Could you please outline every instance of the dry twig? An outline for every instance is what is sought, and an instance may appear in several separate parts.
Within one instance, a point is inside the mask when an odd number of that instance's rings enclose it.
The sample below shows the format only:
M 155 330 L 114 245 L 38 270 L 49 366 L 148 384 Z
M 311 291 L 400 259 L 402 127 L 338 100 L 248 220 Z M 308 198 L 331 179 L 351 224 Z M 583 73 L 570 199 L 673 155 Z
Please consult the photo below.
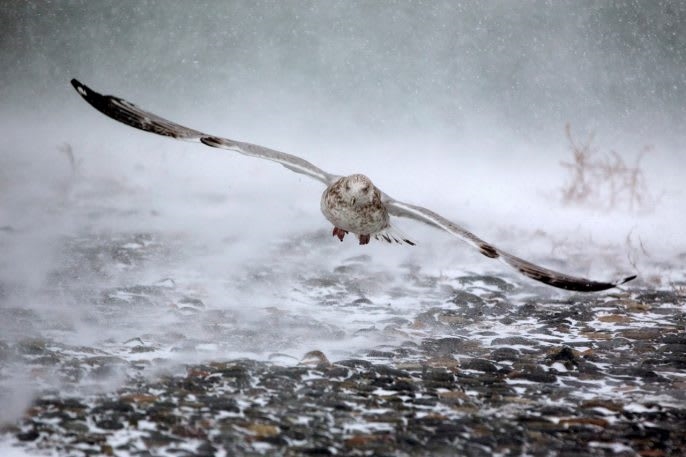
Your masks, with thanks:
M 617 209 L 625 206 L 629 211 L 640 210 L 652 210 L 656 206 L 658 199 L 654 198 L 648 188 L 641 164 L 644 156 L 653 149 L 647 146 L 639 152 L 632 166 L 627 165 L 622 155 L 613 150 L 606 154 L 601 154 L 593 147 L 594 133 L 589 134 L 585 141 L 581 142 L 576 141 L 572 134 L 570 124 L 566 124 L 565 131 L 572 153 L 573 162 L 561 162 L 562 166 L 570 171 L 570 178 L 566 186 L 562 190 L 562 201 L 567 204 L 573 203 L 597 206 L 608 209 Z

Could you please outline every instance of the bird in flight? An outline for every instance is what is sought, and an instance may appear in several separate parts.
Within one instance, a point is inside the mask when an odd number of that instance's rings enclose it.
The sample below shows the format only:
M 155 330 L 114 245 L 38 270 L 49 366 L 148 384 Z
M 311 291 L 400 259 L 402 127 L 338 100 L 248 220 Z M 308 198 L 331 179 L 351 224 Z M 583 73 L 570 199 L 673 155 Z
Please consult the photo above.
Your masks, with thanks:
M 323 214 L 334 226 L 332 235 L 342 240 L 349 233 L 356 235 L 361 245 L 369 244 L 371 238 L 388 242 L 410 245 L 415 245 L 390 224 L 390 216 L 410 218 L 443 230 L 473 246 L 487 257 L 500 260 L 532 279 L 562 289 L 586 292 L 600 291 L 612 288 L 634 279 L 635 275 L 626 277 L 616 282 L 602 282 L 569 275 L 536 265 L 499 249 L 456 224 L 428 209 L 396 200 L 377 188 L 367 176 L 360 174 L 341 176 L 328 173 L 299 157 L 257 145 L 215 136 L 177 124 L 145 110 L 123 99 L 110 95 L 102 95 L 73 78 L 70 83 L 82 97 L 97 110 L 113 119 L 138 129 L 177 139 L 198 141 L 208 146 L 230 150 L 246 155 L 274 161 L 293 171 L 306 175 L 322 182 L 326 187 L 322 195 L 320 206 Z

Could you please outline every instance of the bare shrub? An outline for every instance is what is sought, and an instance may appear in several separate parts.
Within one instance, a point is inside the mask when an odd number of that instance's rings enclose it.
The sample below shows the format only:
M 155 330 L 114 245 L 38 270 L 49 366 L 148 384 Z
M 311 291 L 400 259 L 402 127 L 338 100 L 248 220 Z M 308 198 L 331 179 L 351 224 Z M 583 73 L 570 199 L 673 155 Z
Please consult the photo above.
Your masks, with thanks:
M 638 152 L 632 164 L 628 165 L 623 156 L 613 150 L 602 155 L 593 145 L 594 133 L 589 134 L 585 140 L 580 142 L 576 140 L 572 134 L 569 122 L 565 127 L 565 131 L 572 154 L 572 162 L 561 161 L 561 165 L 569 171 L 571 177 L 562 190 L 562 201 L 567 204 L 576 204 L 589 205 L 609 209 L 620 209 L 625 208 L 631 211 L 642 211 L 654 209 L 658 201 L 649 191 L 641 165 L 644 156 L 653 150 L 650 146 L 645 146 Z

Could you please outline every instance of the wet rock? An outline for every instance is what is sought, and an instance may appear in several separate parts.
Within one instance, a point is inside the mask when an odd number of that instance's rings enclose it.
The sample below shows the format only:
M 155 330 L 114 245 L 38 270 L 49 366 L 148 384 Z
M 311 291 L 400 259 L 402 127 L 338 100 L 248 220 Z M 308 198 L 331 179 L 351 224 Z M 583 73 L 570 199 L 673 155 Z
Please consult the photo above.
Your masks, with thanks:
M 327 367 L 331 365 L 331 363 L 323 352 L 318 350 L 314 350 L 306 353 L 298 364 L 306 366 L 323 367 Z
M 504 347 L 495 349 L 491 353 L 490 358 L 495 361 L 514 361 L 519 359 L 521 354 L 518 350 L 513 348 L 507 347 Z
M 143 442 L 144 442 L 146 447 L 151 448 L 160 448 L 175 445 L 179 443 L 184 441 L 184 439 L 175 437 L 174 435 L 168 433 L 164 433 L 156 430 L 151 430 L 146 433 L 142 438 Z
M 61 426 L 66 432 L 80 434 L 84 434 L 89 432 L 90 428 L 86 422 L 75 420 L 68 420 L 62 422 Z
M 667 382 L 668 380 L 664 377 L 658 374 L 653 370 L 642 367 L 616 367 L 612 369 L 611 368 L 610 373 L 617 376 L 636 377 L 648 382 Z
M 455 376 L 449 371 L 443 368 L 432 368 L 426 367 L 422 373 L 422 379 L 425 386 L 431 389 L 441 388 L 450 389 L 455 388 Z
M 620 338 L 613 338 L 606 341 L 596 341 L 595 344 L 601 349 L 611 350 L 623 347 L 631 347 L 632 345 L 631 341 L 627 338 L 618 337 Z
M 302 453 L 303 455 L 314 456 L 330 456 L 335 454 L 329 447 L 320 446 L 322 447 L 311 447 L 295 448 L 294 450 L 298 453 Z
M 429 355 L 433 357 L 457 354 L 468 354 L 478 347 L 477 343 L 468 339 L 458 338 L 440 338 L 442 339 L 424 340 L 422 343 L 422 349 Z
M 400 392 L 413 392 L 419 389 L 418 388 L 415 383 L 408 379 L 397 379 L 389 386 L 389 390 L 392 390 Z
M 66 398 L 46 397 L 37 399 L 34 403 L 35 406 L 47 409 L 53 409 L 61 411 L 74 412 L 78 412 L 87 408 L 87 405 L 75 398 Z
M 372 350 L 371 350 L 366 353 L 366 356 L 370 358 L 389 359 L 393 359 L 395 355 L 393 352 L 388 351 Z
M 133 412 L 133 408 L 128 402 L 119 400 L 113 401 L 106 401 L 92 409 L 91 412 L 95 414 L 111 412 L 122 414 Z
M 218 453 L 218 448 L 214 446 L 211 442 L 207 441 L 203 441 L 195 450 L 193 453 L 194 457 L 215 457 Z
M 547 323 L 547 325 L 568 324 L 575 322 L 586 322 L 594 319 L 595 315 L 592 309 L 588 306 L 579 302 L 584 302 L 580 300 L 569 306 L 564 309 L 548 312 L 540 316 L 541 320 Z
M 681 343 L 679 344 L 665 344 L 664 346 L 660 347 L 658 351 L 661 353 L 684 354 L 686 354 L 686 343 Z
M 353 300 L 351 304 L 355 306 L 366 305 L 373 305 L 373 302 L 367 298 L 363 297 Z
M 642 302 L 653 303 L 679 303 L 683 302 L 683 298 L 673 291 L 661 291 L 657 290 L 655 291 L 645 292 L 640 294 L 636 296 L 636 301 Z
M 471 285 L 477 283 L 482 283 L 486 286 L 490 286 L 502 291 L 507 292 L 514 290 L 514 286 L 503 279 L 498 277 L 493 276 L 479 275 L 472 276 L 463 276 L 458 278 L 459 282 L 466 285 Z
M 32 356 L 45 355 L 49 352 L 47 348 L 48 341 L 41 339 L 25 339 L 16 344 L 16 348 L 19 353 L 27 355 L 34 355 Z
M 525 337 L 514 336 L 512 337 L 494 338 L 491 343 L 492 346 L 522 346 L 533 347 L 540 346 L 538 342 Z
M 90 418 L 108 433 L 134 426 L 143 418 L 156 429 L 147 425 L 142 439 L 147 447 L 176 455 L 210 455 L 219 448 L 238 455 L 254 455 L 260 449 L 283 455 L 369 454 L 378 455 L 424 455 L 428 452 L 470 452 L 477 456 L 497 454 L 497 449 L 520 449 L 526 440 L 528 452 L 567 455 L 566 449 L 587 449 L 585 443 L 601 430 L 611 436 L 619 432 L 618 424 L 647 420 L 656 423 L 667 418 L 667 411 L 651 404 L 627 409 L 620 403 L 601 399 L 582 402 L 578 409 L 558 400 L 568 393 L 555 382 L 558 376 L 534 362 L 515 361 L 506 379 L 490 358 L 464 358 L 462 368 L 408 363 L 406 370 L 383 364 L 374 365 L 352 360 L 328 368 L 343 370 L 346 376 L 330 377 L 306 367 L 282 367 L 242 361 L 192 366 L 183 375 L 162 377 L 150 389 L 157 393 L 151 396 L 142 385 L 110 398 L 95 397 L 71 403 L 71 410 Z M 87 431 L 85 419 L 64 418 L 61 423 L 66 433 L 84 437 L 81 443 L 90 442 L 95 452 L 108 453 L 106 435 L 97 436 Z M 540 351 L 533 359 L 555 364 L 574 361 L 580 368 L 586 363 L 583 356 L 567 346 Z M 501 408 L 505 411 L 527 411 L 530 417 L 500 415 L 486 420 L 478 414 L 484 408 Z M 67 402 L 55 398 L 42 400 L 38 415 L 44 417 L 49 410 L 67 410 Z M 380 431 L 341 433 L 349 425 L 381 427 Z M 180 445 L 190 439 L 203 443 L 191 454 Z M 253 387 L 238 389 L 234 380 L 244 376 L 250 378 Z M 111 449 L 114 454 L 134 451 L 130 442 Z M 567 376 L 560 378 L 564 385 L 572 380 Z M 628 437 L 633 429 L 627 426 L 624 436 Z M 559 418 L 556 424 L 545 417 Z M 647 439 L 642 435 L 631 439 Z M 611 372 L 610 376 L 626 375 Z
M 211 396 L 213 397 L 208 397 L 204 404 L 208 406 L 211 410 L 219 412 L 219 411 L 236 413 L 240 413 L 240 408 L 236 400 L 232 398 L 223 396 L 218 397 Z
M 477 295 L 468 292 L 462 291 L 456 291 L 453 295 L 448 301 L 455 304 L 460 306 L 465 305 L 474 305 L 483 306 L 485 303 L 483 299 Z
M 467 360 L 462 363 L 462 370 L 472 370 L 490 373 L 494 373 L 498 372 L 498 367 L 494 364 L 488 360 L 484 359 L 477 358 L 473 358 Z
M 400 370 L 387 365 L 375 365 L 375 371 L 378 375 L 383 376 L 387 376 L 395 378 L 405 378 L 409 377 L 409 373 L 404 370 Z
M 582 362 L 578 352 L 574 351 L 573 349 L 568 346 L 562 346 L 564 347 L 549 350 L 546 359 L 546 363 L 551 364 L 557 362 L 561 362 L 569 371 L 579 365 Z
M 98 427 L 107 430 L 119 430 L 124 428 L 124 424 L 116 418 L 110 417 L 95 422 Z
M 226 379 L 227 378 L 233 381 L 234 386 L 239 389 L 249 388 L 251 384 L 249 368 L 241 365 L 226 365 L 224 366 L 214 367 L 221 376 Z
M 368 361 L 360 359 L 348 359 L 342 360 L 335 364 L 350 368 L 357 368 L 366 369 L 371 368 L 373 364 Z
M 640 329 L 628 329 L 622 330 L 618 332 L 621 336 L 630 340 L 656 340 L 664 335 L 664 330 L 657 328 L 644 328 Z
M 323 370 L 324 375 L 330 378 L 346 378 L 349 376 L 350 372 L 347 367 L 337 366 L 333 366 Z
M 665 344 L 669 344 L 686 345 L 686 334 L 680 333 L 682 334 L 673 333 L 675 334 L 670 334 L 663 336 L 660 340 L 661 343 Z
M 523 365 L 516 368 L 514 372 L 511 373 L 507 376 L 511 379 L 518 379 L 525 380 L 537 383 L 553 383 L 557 381 L 557 376 L 554 374 L 546 371 L 537 365 Z
M 608 315 L 598 316 L 598 321 L 606 323 L 621 324 L 627 324 L 633 321 L 631 317 L 626 315 L 616 314 L 612 314 Z
M 152 346 L 147 346 L 139 345 L 141 346 L 136 346 L 131 348 L 130 351 L 132 353 L 139 353 L 154 352 L 158 349 L 157 348 Z
M 180 306 L 184 307 L 188 307 L 201 310 L 206 308 L 206 307 L 203 301 L 197 298 L 192 297 L 184 296 L 178 302 Z
M 130 236 L 73 244 L 69 253 L 71 267 L 50 277 L 52 286 L 84 272 L 119 286 L 89 290 L 78 296 L 78 303 L 90 303 L 83 318 L 126 326 L 132 312 L 136 319 L 157 319 L 159 309 L 172 310 L 162 330 L 140 331 L 120 338 L 140 337 L 123 343 L 116 338 L 97 348 L 71 347 L 53 339 L 72 327 L 40 324 L 37 313 L 0 309 L 0 321 L 19 323 L 40 337 L 15 339 L 0 331 L 0 383 L 18 367 L 37 397 L 15 424 L 0 430 L 29 451 L 54 448 L 61 455 L 283 455 L 395 455 L 411 457 L 427 455 L 531 455 L 586 456 L 684 455 L 686 441 L 682 425 L 686 423 L 686 384 L 680 374 L 686 367 L 683 302 L 666 303 L 674 297 L 643 288 L 602 294 L 545 293 L 545 289 L 518 282 L 516 295 L 507 280 L 486 276 L 447 277 L 426 275 L 417 264 L 410 261 L 399 276 L 375 270 L 373 257 L 345 260 L 335 272 L 328 266 L 294 274 L 278 263 L 246 268 L 246 278 L 262 287 L 282 279 L 292 280 L 294 294 L 315 293 L 314 316 L 283 304 L 259 311 L 264 320 L 260 329 L 245 325 L 242 313 L 218 309 L 223 303 L 204 304 L 205 293 L 185 290 L 189 279 L 180 274 L 167 283 L 140 284 L 139 265 L 155 251 L 154 240 Z M 209 361 L 182 366 L 144 355 L 176 350 L 184 360 L 253 349 L 269 359 L 269 364 L 252 360 Z M 315 246 L 302 241 L 283 243 L 283 255 L 299 257 Z M 337 349 L 298 363 L 303 344 Z M 354 327 L 327 322 L 343 310 Z M 103 256 L 117 259 L 116 268 L 128 274 L 114 277 Z M 218 352 L 197 350 L 210 343 Z
M 39 433 L 36 429 L 30 429 L 30 430 L 23 432 L 17 433 L 16 436 L 19 441 L 34 441 L 39 438 L 40 434 Z

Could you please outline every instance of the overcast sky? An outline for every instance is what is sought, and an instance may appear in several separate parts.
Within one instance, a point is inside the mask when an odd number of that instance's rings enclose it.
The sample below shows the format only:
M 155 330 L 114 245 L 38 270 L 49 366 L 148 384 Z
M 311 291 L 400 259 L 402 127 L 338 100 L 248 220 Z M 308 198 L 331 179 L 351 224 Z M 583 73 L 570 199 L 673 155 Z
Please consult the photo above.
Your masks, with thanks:
M 494 1 L 486 2 L 422 1 L 354 2 L 253 1 L 235 2 L 137 1 L 83 1 L 8 1 L 0 12 L 0 97 L 3 110 L 21 108 L 30 111 L 43 104 L 32 97 L 48 97 L 61 104 L 75 104 L 67 81 L 74 76 L 100 89 L 123 94 L 168 110 L 210 109 L 214 112 L 248 109 L 251 114 L 293 119 L 323 128 L 333 120 L 345 123 L 352 136 L 382 129 L 394 133 L 408 129 L 461 130 L 473 124 L 511 128 L 529 137 L 542 131 L 560 132 L 568 120 L 580 129 L 640 131 L 648 143 L 683 126 L 686 115 L 686 8 L 685 2 Z

